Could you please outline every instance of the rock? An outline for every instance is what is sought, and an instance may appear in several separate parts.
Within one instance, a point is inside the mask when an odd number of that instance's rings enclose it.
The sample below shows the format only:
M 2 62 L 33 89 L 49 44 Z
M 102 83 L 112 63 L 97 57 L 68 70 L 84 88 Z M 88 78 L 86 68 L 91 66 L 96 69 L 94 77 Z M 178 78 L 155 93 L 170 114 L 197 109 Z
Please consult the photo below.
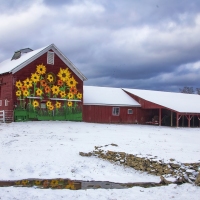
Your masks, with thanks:
M 79 152 L 79 155 L 89 157 L 93 155 L 91 152 L 87 153 L 81 152 Z
M 160 176 L 161 180 L 161 182 L 162 182 L 166 184 L 176 183 L 177 179 L 173 177 L 170 177 L 166 178 L 162 176 Z
M 119 146 L 117 144 L 111 143 L 111 146 Z
M 170 165 L 171 167 L 177 169 L 175 168 L 180 168 L 180 165 L 178 164 L 170 163 Z
M 197 176 L 196 181 L 195 179 L 195 184 L 198 186 L 200 186 L 200 171 L 199 174 Z

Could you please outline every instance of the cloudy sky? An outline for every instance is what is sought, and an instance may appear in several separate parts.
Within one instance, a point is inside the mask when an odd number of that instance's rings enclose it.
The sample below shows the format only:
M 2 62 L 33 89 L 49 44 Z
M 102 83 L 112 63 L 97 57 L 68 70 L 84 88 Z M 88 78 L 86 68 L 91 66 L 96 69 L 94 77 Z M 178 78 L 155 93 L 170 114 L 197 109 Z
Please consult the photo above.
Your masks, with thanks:
M 25 0 L 0 0 L 0 62 L 11 57 L 16 50 L 28 47 L 34 50 L 53 43 L 67 56 L 88 79 L 84 85 L 90 85 L 147 89 L 170 91 L 176 91 L 185 86 L 195 87 L 200 87 L 200 0 L 194 0 L 114 0 Z

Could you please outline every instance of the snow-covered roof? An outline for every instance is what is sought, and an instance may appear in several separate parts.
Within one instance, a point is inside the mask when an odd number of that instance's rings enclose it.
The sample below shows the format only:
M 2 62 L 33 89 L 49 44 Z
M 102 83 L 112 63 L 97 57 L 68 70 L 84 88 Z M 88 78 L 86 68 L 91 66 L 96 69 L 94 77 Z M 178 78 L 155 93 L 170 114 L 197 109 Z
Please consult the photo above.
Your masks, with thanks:
M 15 60 L 11 60 L 11 58 L 8 59 L 0 63 L 0 74 L 9 73 L 15 73 L 33 61 L 51 49 L 55 52 L 58 57 L 83 81 L 88 79 L 74 66 L 74 65 L 68 58 L 64 56 L 58 48 L 53 44 L 41 48 L 24 54 L 19 58 Z
M 136 107 L 140 107 L 140 104 L 123 91 L 121 88 L 102 87 L 92 86 L 84 86 L 83 89 L 83 94 L 84 92 L 83 99 L 83 104 L 86 105 L 96 105 L 115 106 L 125 106 Z
M 189 94 L 170 92 L 155 91 L 149 90 L 131 89 L 123 88 L 123 90 L 128 92 L 141 98 L 148 101 L 162 106 L 178 112 L 185 113 L 200 113 L 200 95 L 194 94 Z

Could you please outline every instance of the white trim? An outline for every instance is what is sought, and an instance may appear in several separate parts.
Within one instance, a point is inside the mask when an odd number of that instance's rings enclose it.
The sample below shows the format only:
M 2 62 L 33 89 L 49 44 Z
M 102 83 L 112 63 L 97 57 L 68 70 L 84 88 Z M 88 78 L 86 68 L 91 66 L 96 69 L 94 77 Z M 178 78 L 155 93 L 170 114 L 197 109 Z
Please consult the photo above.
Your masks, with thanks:
M 133 114 L 133 109 L 128 109 L 127 112 L 127 114 Z
M 43 49 L 39 52 L 24 62 L 14 68 L 10 71 L 9 72 L 14 74 L 15 73 L 22 69 L 23 68 L 30 63 L 35 60 L 42 55 L 48 51 L 51 45 L 49 46 L 48 46 Z
M 115 116 L 119 116 L 120 114 L 120 107 L 112 107 L 112 115 Z
M 2 106 L 2 100 L 0 100 L 0 106 Z
M 81 100 L 68 99 L 56 98 L 48 98 L 51 100 L 55 100 L 68 101 L 77 102 L 81 102 Z
M 5 122 L 5 111 L 4 110 L 0 110 L 0 120 L 2 120 L 2 122 L 6 123 Z
M 9 102 L 6 98 L 5 100 L 5 106 L 8 106 L 8 102 Z
M 51 51 L 48 51 L 47 54 L 47 64 L 54 65 L 54 61 L 55 53 Z
M 124 107 L 141 107 L 141 105 L 135 105 L 121 104 L 107 104 L 93 103 L 83 103 L 83 105 L 91 105 L 104 106 L 111 106 Z
M 36 97 L 28 96 L 25 98 L 32 99 L 42 99 L 42 97 Z
M 54 44 L 52 44 L 46 47 L 30 58 L 24 62 L 14 68 L 10 71 L 7 72 L 12 73 L 13 73 L 13 74 L 17 72 L 33 61 L 35 60 L 42 55 L 50 50 L 53 50 L 56 54 L 70 69 L 83 81 L 87 80 L 87 79 L 74 65 L 69 59 L 62 54 Z
M 68 58 L 63 55 L 65 54 L 61 54 L 63 53 L 59 50 L 58 49 L 54 44 L 52 47 L 52 49 L 56 54 L 69 68 L 83 81 L 87 80 L 87 79 L 75 66 Z

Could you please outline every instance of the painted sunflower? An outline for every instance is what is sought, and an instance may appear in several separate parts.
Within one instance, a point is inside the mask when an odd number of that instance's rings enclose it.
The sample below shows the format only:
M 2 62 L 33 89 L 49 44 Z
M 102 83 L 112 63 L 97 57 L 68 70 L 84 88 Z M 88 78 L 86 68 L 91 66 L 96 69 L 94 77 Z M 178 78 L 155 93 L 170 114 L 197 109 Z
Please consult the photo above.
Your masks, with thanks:
M 54 84 L 56 80 L 55 74 L 51 72 L 47 73 L 45 76 L 46 82 L 50 84 Z
M 34 100 L 32 104 L 33 104 L 33 107 L 39 107 L 39 102 L 36 100 Z
M 78 99 L 82 99 L 82 94 L 80 93 L 78 93 L 77 96 Z
M 56 108 L 60 108 L 61 107 L 61 103 L 60 102 L 56 102 L 56 105 L 55 103 Z
M 54 106 L 52 105 L 47 108 L 52 111 L 54 108 Z
M 63 85 L 63 81 L 62 80 L 58 80 L 57 83 L 58 86 L 62 86 Z
M 46 179 L 43 183 L 43 187 L 46 188 L 50 187 L 49 186 L 49 181 L 47 180 Z
M 73 99 L 74 95 L 73 93 L 69 92 L 67 96 L 68 96 L 69 99 Z
M 24 82 L 24 86 L 28 88 L 32 87 L 32 81 L 28 78 L 23 81 Z
M 45 89 L 45 93 L 50 93 L 51 89 L 49 86 L 46 86 Z
M 46 103 L 47 107 L 51 106 L 52 105 L 51 101 L 47 101 Z
M 58 95 L 60 91 L 60 88 L 59 87 L 54 85 L 51 89 L 53 93 L 53 94 Z
M 55 187 L 58 186 L 59 182 L 58 180 L 51 180 L 50 185 L 51 187 Z
M 70 101 L 66 104 L 70 107 L 71 107 L 73 103 Z
M 34 184 L 38 186 L 39 185 L 41 185 L 41 181 L 40 180 L 36 180 L 35 179 Z
M 66 96 L 66 95 L 65 91 L 61 91 L 60 94 L 61 98 L 65 98 Z
M 17 185 L 21 185 L 21 181 L 16 181 L 15 184 Z
M 30 182 L 27 180 L 22 180 L 21 183 L 22 185 L 26 185 Z
M 40 77 L 37 73 L 32 73 L 31 76 L 31 80 L 35 83 L 37 83 L 39 81 Z
M 69 72 L 68 68 L 64 69 L 60 68 L 60 70 L 57 76 L 58 76 L 62 81 L 67 82 L 70 77 L 71 73 Z
M 68 183 L 65 188 L 67 189 L 71 189 L 74 190 L 75 189 L 74 182 L 72 181 L 68 181 Z
M 16 96 L 21 96 L 22 92 L 19 90 L 17 91 L 16 92 Z
M 40 96 L 44 93 L 43 92 L 39 87 L 36 91 L 36 95 L 39 96 Z
M 27 97 L 28 95 L 29 97 L 29 92 L 30 91 L 27 90 L 23 91 L 23 96 Z
M 27 87 L 26 86 L 22 86 L 21 89 L 22 93 L 23 92 L 27 90 Z
M 15 83 L 17 84 L 15 84 L 18 89 L 22 87 L 22 84 L 20 80 Z
M 75 78 L 74 80 L 74 77 L 70 78 L 69 78 L 67 82 L 67 85 L 71 88 L 72 87 L 76 87 L 76 84 L 79 82 L 76 82 Z
M 42 64 L 40 65 L 38 65 L 36 69 L 36 72 L 40 75 L 47 73 L 46 72 L 46 67 Z
M 71 87 L 70 89 L 70 93 L 75 94 L 77 94 L 78 91 L 77 90 L 75 87 Z
M 47 82 L 46 84 L 45 80 L 40 80 L 40 83 L 42 87 L 43 87 L 47 86 Z

